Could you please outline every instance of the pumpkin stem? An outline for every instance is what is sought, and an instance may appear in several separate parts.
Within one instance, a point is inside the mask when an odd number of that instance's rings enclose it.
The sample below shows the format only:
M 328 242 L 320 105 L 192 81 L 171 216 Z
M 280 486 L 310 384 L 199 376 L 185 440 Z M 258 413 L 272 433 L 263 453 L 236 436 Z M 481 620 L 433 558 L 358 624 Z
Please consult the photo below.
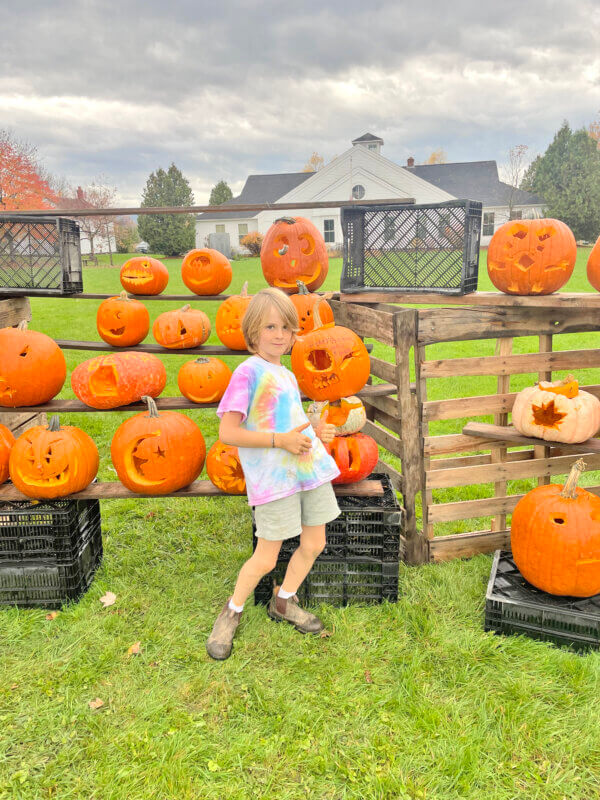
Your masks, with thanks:
M 239 296 L 246 297 L 248 296 L 248 281 L 245 281 L 243 285 Z
M 142 396 L 141 400 L 147 404 L 148 408 L 148 412 L 150 417 L 158 417 L 159 415 L 156 404 L 155 399 L 150 396 L 146 395 Z
M 296 282 L 298 289 L 298 294 L 303 295 L 308 295 L 309 293 L 308 289 L 305 283 L 300 280 L 296 280 Z
M 577 483 L 581 473 L 585 470 L 586 465 L 582 458 L 574 463 L 572 467 L 566 482 L 563 487 L 562 491 L 560 492 L 560 496 L 571 499 L 575 499 L 577 496 L 576 491 Z
M 126 291 L 121 291 L 119 295 L 119 299 L 123 301 L 125 301 L 129 299 Z
M 288 252 L 289 248 L 287 244 L 284 244 L 282 248 L 277 251 L 280 256 L 283 256 Z
M 19 322 L 17 326 L 16 326 L 18 330 L 22 331 L 28 329 L 28 322 L 27 320 L 23 320 Z
M 199 357 L 194 360 L 196 362 L 194 363 L 205 364 L 210 362 L 210 359 L 206 357 Z
M 48 426 L 48 430 L 52 432 L 56 432 L 60 431 L 60 424 L 58 415 L 53 415 L 50 420 Z
M 190 310 L 191 308 L 190 304 L 186 304 L 180 309 L 182 312 L 186 312 Z
M 276 219 L 273 224 L 276 224 L 282 222 L 292 225 L 296 223 L 296 219 L 291 217 L 282 217 L 277 219 Z
M 321 319 L 319 311 L 319 307 L 320 303 L 324 301 L 324 297 L 319 297 L 314 306 L 313 311 L 313 329 L 316 330 L 319 328 L 323 327 L 323 323 Z

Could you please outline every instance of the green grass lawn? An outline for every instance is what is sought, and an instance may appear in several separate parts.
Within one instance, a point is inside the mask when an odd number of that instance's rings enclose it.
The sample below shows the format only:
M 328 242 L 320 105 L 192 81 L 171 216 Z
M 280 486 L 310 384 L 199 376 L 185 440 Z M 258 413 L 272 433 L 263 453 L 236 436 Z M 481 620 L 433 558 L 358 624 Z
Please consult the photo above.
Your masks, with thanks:
M 97 800 L 232 798 L 316 798 L 482 800 L 589 798 L 600 796 L 600 703 L 600 654 L 579 655 L 522 637 L 496 637 L 483 631 L 483 608 L 491 556 L 413 568 L 400 566 L 400 600 L 375 607 L 318 608 L 332 637 L 305 637 L 268 619 L 263 608 L 247 604 L 231 659 L 218 664 L 205 655 L 204 644 L 218 610 L 232 589 L 238 569 L 252 551 L 250 515 L 245 499 L 141 499 L 102 501 L 105 560 L 86 596 L 50 621 L 42 610 L 0 610 L 0 798 L 93 798 Z M 97 301 L 35 298 L 31 327 L 61 339 L 94 340 Z M 64 414 L 62 422 L 80 425 L 95 438 L 101 453 L 100 480 L 116 479 L 109 457 L 109 441 L 125 413 Z M 430 381 L 430 399 L 496 391 L 494 378 L 470 378 L 467 386 L 457 378 Z M 428 348 L 427 358 L 493 353 L 493 342 L 439 344 Z M 119 292 L 118 268 L 85 269 L 86 292 Z M 247 279 L 253 292 L 264 285 L 258 259 L 233 262 L 233 292 Z M 597 334 L 556 336 L 555 348 L 597 347 Z M 214 410 L 190 412 L 203 429 L 208 446 L 218 435 Z M 568 291 L 586 291 L 585 264 L 589 250 L 582 249 Z M 176 371 L 186 356 L 166 355 L 168 382 L 164 396 L 177 394 Z M 439 500 L 486 496 L 488 486 L 449 491 Z M 172 273 L 168 292 L 184 293 L 177 260 L 165 260 Z M 324 289 L 338 288 L 341 260 L 333 261 Z M 432 424 L 435 434 L 461 430 L 464 420 Z M 93 353 L 65 351 L 69 370 Z M 154 300 L 147 304 L 152 318 L 175 304 Z M 117 604 L 104 610 L 99 598 L 108 590 L 117 594 Z M 490 289 L 483 252 L 480 289 Z M 532 339 L 515 341 L 516 352 L 532 350 Z M 373 354 L 390 358 L 392 350 L 376 343 Z M 127 648 L 140 641 L 141 654 L 129 657 Z M 513 391 L 528 381 L 521 375 L 510 384 Z M 217 304 L 203 303 L 213 322 Z M 97 711 L 87 705 L 97 697 L 105 703 Z M 589 369 L 583 381 L 599 382 Z M 73 397 L 68 382 L 62 396 Z M 443 532 L 461 529 L 454 523 Z

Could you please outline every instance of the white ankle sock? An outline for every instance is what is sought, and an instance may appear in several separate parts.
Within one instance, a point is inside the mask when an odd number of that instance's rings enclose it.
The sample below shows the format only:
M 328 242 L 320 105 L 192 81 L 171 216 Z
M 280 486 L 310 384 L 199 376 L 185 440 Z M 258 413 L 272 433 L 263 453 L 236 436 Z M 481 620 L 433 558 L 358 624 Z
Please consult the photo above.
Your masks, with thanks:
M 283 599 L 287 599 L 294 596 L 295 592 L 294 591 L 290 592 L 284 590 L 280 587 L 278 591 L 278 596 L 282 598 Z
M 232 610 L 237 613 L 241 613 L 243 611 L 244 605 L 243 603 L 241 606 L 236 606 L 231 599 L 229 602 L 228 606 L 230 610 Z

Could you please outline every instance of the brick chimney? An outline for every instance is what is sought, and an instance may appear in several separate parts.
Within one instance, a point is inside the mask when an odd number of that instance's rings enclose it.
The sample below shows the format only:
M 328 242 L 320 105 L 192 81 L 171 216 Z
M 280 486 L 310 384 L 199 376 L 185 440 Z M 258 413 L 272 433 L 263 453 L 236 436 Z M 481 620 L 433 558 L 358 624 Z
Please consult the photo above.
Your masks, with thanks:
M 407 158 L 407 166 L 410 167 L 414 167 L 415 160 L 413 156 Z
M 77 189 L 77 199 L 79 200 L 83 200 L 84 198 L 84 193 L 81 186 L 78 186 Z

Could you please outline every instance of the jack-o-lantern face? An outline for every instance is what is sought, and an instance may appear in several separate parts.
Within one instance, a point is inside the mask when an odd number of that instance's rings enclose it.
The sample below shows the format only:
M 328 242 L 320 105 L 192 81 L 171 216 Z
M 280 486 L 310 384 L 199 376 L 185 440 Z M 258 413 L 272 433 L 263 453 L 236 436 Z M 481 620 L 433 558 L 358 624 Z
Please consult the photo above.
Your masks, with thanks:
M 127 293 L 122 291 L 120 295 L 104 300 L 98 308 L 96 321 L 98 333 L 104 341 L 114 346 L 132 346 L 141 342 L 148 333 L 150 320 L 148 311 L 141 301 L 128 298 Z
M 333 480 L 332 484 L 345 484 L 357 482 L 371 474 L 378 461 L 378 446 L 374 439 L 366 434 L 358 433 L 346 436 L 336 436 L 327 448 L 340 470 L 340 475 Z
M 222 343 L 231 350 L 247 350 L 247 345 L 243 335 L 241 326 L 243 317 L 251 299 L 247 292 L 247 281 L 243 286 L 240 295 L 232 295 L 219 306 L 216 316 L 216 329 L 217 335 Z
M 221 359 L 210 357 L 202 357 L 185 363 L 180 369 L 178 375 L 178 386 L 184 396 L 196 403 L 212 403 L 220 400 L 223 395 L 231 377 L 231 370 Z
M 214 485 L 222 491 L 229 494 L 244 494 L 246 490 L 245 476 L 240 461 L 237 447 L 226 445 L 217 440 L 209 450 L 206 462 L 206 467 L 209 478 Z
M 336 401 L 315 401 L 308 406 L 307 415 L 314 428 L 320 423 L 325 423 L 335 425 L 335 436 L 344 436 L 359 432 L 366 423 L 366 413 L 364 405 L 358 397 L 352 396 Z
M 120 280 L 123 287 L 126 291 L 136 295 L 156 295 L 161 293 L 167 285 L 169 278 L 168 269 L 157 259 L 144 256 L 131 258 L 123 264 L 120 273 Z
M 26 496 L 38 499 L 63 497 L 82 490 L 87 487 L 97 474 L 99 459 L 97 447 L 91 438 L 81 429 L 71 426 L 60 427 L 58 417 L 52 417 L 49 426 L 35 426 L 27 430 L 17 439 L 10 453 L 9 466 L 11 481 Z
M 179 310 L 165 312 L 159 315 L 153 323 L 153 335 L 157 342 L 164 347 L 171 349 L 183 349 L 194 348 L 202 344 L 208 339 L 211 329 L 210 321 L 206 313 L 198 309 L 192 309 L 188 304 Z
M 275 221 L 266 233 L 261 248 L 261 264 L 265 278 L 269 284 L 281 289 L 290 295 L 298 292 L 297 281 L 302 281 L 310 291 L 314 291 L 320 287 L 326 278 L 328 270 L 328 257 L 325 242 L 318 229 L 307 219 L 300 217 L 285 217 Z
M 71 373 L 71 386 L 78 399 L 90 407 L 101 409 L 115 408 L 138 401 L 146 394 L 156 398 L 165 387 L 167 378 L 165 366 L 157 356 L 147 353 L 126 352 L 94 357 L 79 364 Z
M 317 294 L 309 293 L 305 284 L 301 281 L 297 281 L 298 289 L 298 294 L 291 295 L 290 299 L 295 307 L 298 315 L 300 330 L 298 335 L 302 336 L 314 329 L 314 313 L 315 305 L 321 300 L 319 307 L 319 313 L 322 324 L 334 323 L 334 317 L 333 312 L 326 300 L 320 298 Z
M 27 330 L 25 322 L 17 328 L 0 328 L 0 406 L 7 407 L 30 406 L 45 404 L 61 390 L 66 377 L 66 364 L 64 356 L 57 344 L 48 336 L 40 332 Z
M 538 219 L 536 220 L 519 220 L 506 223 L 494 233 L 489 245 L 487 259 L 489 276 L 495 287 L 505 293 L 519 295 L 545 295 L 556 291 L 564 285 L 572 274 L 577 254 L 575 238 L 569 227 L 563 222 L 553 219 Z
M 111 444 L 111 457 L 120 481 L 133 492 L 149 495 L 164 495 L 178 490 L 188 485 L 198 477 L 204 464 L 206 451 L 203 436 L 196 423 L 181 413 L 168 411 L 158 412 L 154 401 L 149 397 L 143 397 L 148 404 L 149 412 L 139 414 L 123 422 L 116 431 Z
M 8 478 L 9 474 L 9 458 L 10 452 L 15 442 L 15 439 L 11 431 L 4 425 L 0 423 L 0 484 L 4 483 Z
M 217 250 L 208 248 L 190 250 L 182 261 L 181 273 L 184 284 L 194 293 L 201 296 L 210 296 L 219 295 L 230 285 L 232 278 L 232 269 L 229 260 Z

